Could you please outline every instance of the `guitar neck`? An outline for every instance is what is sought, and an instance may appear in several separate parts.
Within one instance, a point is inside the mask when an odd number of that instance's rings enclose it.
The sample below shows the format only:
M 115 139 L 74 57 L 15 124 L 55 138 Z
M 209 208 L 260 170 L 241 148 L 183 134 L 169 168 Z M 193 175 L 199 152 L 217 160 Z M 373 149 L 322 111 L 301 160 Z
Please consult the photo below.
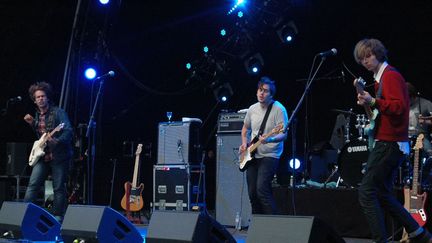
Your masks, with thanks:
M 370 120 L 371 119 L 373 118 L 373 114 L 372 110 L 370 106 L 365 104 L 366 105 L 363 105 L 364 108 L 367 116 Z
M 419 149 L 417 149 L 416 148 L 414 157 L 413 172 L 413 176 L 412 189 L 411 193 L 412 195 L 416 195 L 419 193 L 418 188 L 418 181 L 419 175 L 418 171 L 419 167 Z
M 136 155 L 134 169 L 133 180 L 132 185 L 133 187 L 137 187 L 138 169 L 139 171 L 139 155 Z

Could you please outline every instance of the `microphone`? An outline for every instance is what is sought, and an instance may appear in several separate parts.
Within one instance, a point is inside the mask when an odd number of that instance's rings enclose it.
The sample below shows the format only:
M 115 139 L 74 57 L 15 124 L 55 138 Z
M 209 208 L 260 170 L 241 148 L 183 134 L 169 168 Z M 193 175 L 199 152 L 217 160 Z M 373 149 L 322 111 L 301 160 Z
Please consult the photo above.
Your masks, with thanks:
M 318 55 L 322 57 L 323 58 L 330 56 L 335 56 L 337 53 L 337 49 L 333 48 L 332 49 L 324 52 L 319 53 Z
M 182 142 L 180 138 L 177 142 L 177 147 L 179 153 L 182 148 Z
M 94 79 L 97 80 L 107 77 L 113 77 L 115 76 L 115 72 L 111 70 L 111 71 L 108 72 Z
M 22 101 L 22 97 L 21 96 L 17 96 L 17 97 L 10 98 L 9 101 L 10 102 L 18 102 Z

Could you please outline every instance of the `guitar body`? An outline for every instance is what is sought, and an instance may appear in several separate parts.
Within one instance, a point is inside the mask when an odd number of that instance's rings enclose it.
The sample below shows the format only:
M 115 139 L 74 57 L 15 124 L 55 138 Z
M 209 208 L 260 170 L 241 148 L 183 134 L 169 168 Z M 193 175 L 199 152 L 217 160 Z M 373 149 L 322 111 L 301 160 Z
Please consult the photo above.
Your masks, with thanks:
M 372 114 L 370 118 L 369 119 L 369 124 L 365 127 L 364 132 L 365 135 L 368 136 L 368 147 L 369 151 L 371 151 L 375 145 L 375 134 L 376 124 L 376 120 L 379 114 L 379 110 L 375 109 L 370 113 Z
M 247 168 L 248 162 L 252 160 L 253 159 L 252 155 L 251 146 L 249 146 L 241 155 L 239 166 L 239 170 L 242 172 L 244 172 Z
M 254 153 L 257 148 L 261 145 L 261 142 L 257 137 L 253 139 L 244 152 L 240 154 L 239 163 L 239 169 L 242 173 L 243 172 L 247 169 L 248 162 L 252 160 L 253 158 L 252 154 Z M 275 134 L 279 134 L 279 133 L 283 132 L 283 124 L 280 124 L 273 128 L 271 132 L 261 136 L 265 138 L 266 138 Z
M 122 199 L 121 201 L 121 205 L 124 210 L 130 211 L 134 212 L 139 211 L 143 208 L 144 202 L 142 196 L 142 192 L 144 188 L 144 184 L 142 183 L 137 187 L 133 187 L 131 182 L 126 182 L 124 185 L 125 190 L 125 194 Z
M 61 131 L 64 127 L 66 123 L 61 123 L 49 133 L 44 133 L 38 140 L 34 142 L 29 158 L 29 166 L 33 167 L 40 159 L 42 157 L 45 155 L 45 151 L 44 151 L 47 145 L 48 135 L 52 136 L 57 132 Z
M 45 141 L 47 134 L 43 134 L 41 138 L 38 140 L 34 142 L 29 158 L 29 166 L 33 167 L 39 160 L 39 159 L 45 155 L 44 149 L 46 148 L 46 143 Z
M 409 197 L 409 199 L 404 206 L 410 213 L 411 215 L 421 227 L 425 225 L 427 221 L 427 217 L 424 208 L 425 208 L 425 204 L 427 197 L 427 193 L 425 192 L 424 191 L 421 195 L 413 196 L 410 193 L 409 187 L 404 189 L 404 194 L 405 198 Z

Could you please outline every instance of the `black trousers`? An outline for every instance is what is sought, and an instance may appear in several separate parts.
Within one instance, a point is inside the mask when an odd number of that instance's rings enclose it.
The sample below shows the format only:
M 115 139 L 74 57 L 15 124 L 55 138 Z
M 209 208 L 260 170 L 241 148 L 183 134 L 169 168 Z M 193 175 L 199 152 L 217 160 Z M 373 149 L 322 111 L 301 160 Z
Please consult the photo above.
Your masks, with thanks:
M 268 157 L 263 158 L 251 160 L 246 172 L 247 176 L 248 192 L 251 204 L 253 214 L 277 214 L 278 212 L 275 201 L 273 197 L 271 183 L 276 172 L 279 160 L 279 159 Z
M 367 163 L 367 168 L 361 184 L 359 188 L 359 201 L 370 227 L 373 238 L 375 242 L 387 242 L 387 236 L 384 217 L 384 212 L 388 213 L 398 222 L 406 228 L 407 232 L 411 233 L 420 227 L 404 207 L 397 201 L 393 194 L 393 182 L 400 164 L 404 160 L 404 155 L 400 150 L 397 142 L 390 142 L 378 141 L 370 154 Z

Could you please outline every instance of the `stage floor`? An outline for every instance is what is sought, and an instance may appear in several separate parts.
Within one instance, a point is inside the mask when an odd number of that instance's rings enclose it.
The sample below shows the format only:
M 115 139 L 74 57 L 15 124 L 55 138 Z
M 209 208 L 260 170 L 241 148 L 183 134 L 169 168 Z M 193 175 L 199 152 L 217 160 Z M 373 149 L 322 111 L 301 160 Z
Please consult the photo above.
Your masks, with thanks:
M 243 230 L 239 231 L 234 229 L 235 228 L 227 228 L 227 229 L 238 243 L 245 243 L 247 238 L 247 230 Z M 347 242 L 345 243 L 369 243 L 374 242 L 370 239 L 352 238 L 345 238 L 343 239 Z M 144 239 L 144 243 L 147 232 L 148 225 L 137 225 L 136 227 L 141 234 Z M 399 241 L 395 241 L 393 242 L 397 242 Z

